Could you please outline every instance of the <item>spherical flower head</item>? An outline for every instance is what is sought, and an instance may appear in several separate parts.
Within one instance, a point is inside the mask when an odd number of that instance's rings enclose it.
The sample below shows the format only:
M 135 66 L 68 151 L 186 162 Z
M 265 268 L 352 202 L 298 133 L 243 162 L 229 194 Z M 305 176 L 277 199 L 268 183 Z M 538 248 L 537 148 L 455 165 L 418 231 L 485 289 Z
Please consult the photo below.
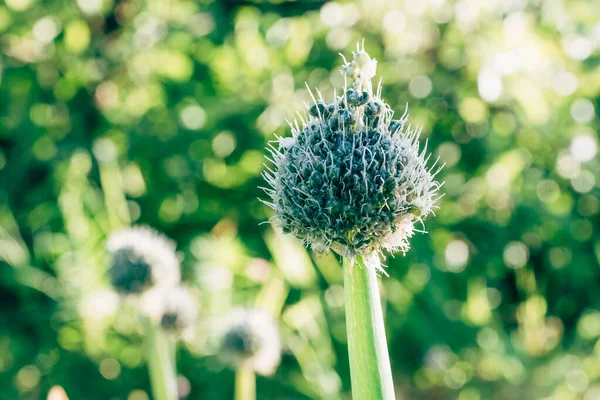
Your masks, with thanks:
M 275 323 L 268 313 L 257 309 L 236 309 L 228 316 L 221 339 L 220 354 L 223 361 L 234 369 L 242 367 L 249 368 L 263 375 L 273 374 L 279 364 L 281 355 L 281 348 L 279 332 Z
M 139 294 L 153 287 L 172 287 L 178 284 L 180 277 L 180 264 L 175 252 L 175 243 L 163 235 L 150 228 L 144 227 L 133 227 L 111 234 L 107 242 L 107 248 L 112 257 L 109 272 L 109 278 L 116 290 L 124 294 Z
M 140 307 L 142 312 L 153 320 L 155 324 L 161 326 L 162 329 L 174 335 L 180 335 L 187 329 L 191 327 L 197 318 L 199 309 L 199 301 L 187 287 L 182 286 L 178 286 L 173 288 L 156 288 L 146 292 L 142 298 Z
M 273 166 L 264 175 L 271 187 L 265 189 L 271 200 L 265 203 L 275 210 L 275 222 L 284 232 L 298 237 L 318 252 L 333 250 L 345 257 L 353 258 L 358 255 L 368 257 L 380 254 L 382 250 L 407 252 L 409 245 L 408 239 L 413 235 L 415 222 L 420 222 L 435 209 L 440 184 L 433 179 L 439 170 L 432 172 L 435 164 L 429 168 L 426 147 L 420 151 L 419 144 L 420 129 L 411 129 L 406 111 L 400 119 L 394 119 L 391 108 L 381 97 L 381 85 L 374 94 L 371 81 L 376 72 L 376 61 L 358 46 L 353 59 L 342 66 L 346 84 L 341 96 L 334 95 L 333 101 L 327 103 L 319 93 L 313 104 L 308 106 L 309 115 L 291 124 L 292 137 L 278 139 L 278 145 L 270 145 Z

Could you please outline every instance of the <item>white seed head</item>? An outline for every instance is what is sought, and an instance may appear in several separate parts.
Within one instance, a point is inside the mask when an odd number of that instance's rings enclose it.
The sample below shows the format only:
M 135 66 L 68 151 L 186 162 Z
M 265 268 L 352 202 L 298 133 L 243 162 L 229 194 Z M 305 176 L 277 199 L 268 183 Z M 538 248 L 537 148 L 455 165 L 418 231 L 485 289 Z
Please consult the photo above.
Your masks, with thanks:
M 172 287 L 178 284 L 180 280 L 180 264 L 175 251 L 175 243 L 163 235 L 148 227 L 131 227 L 110 235 L 107 242 L 107 248 L 112 258 L 109 270 L 109 276 L 112 284 L 119 292 L 127 294 L 139 294 L 153 287 Z
M 317 252 L 333 250 L 346 257 L 378 255 L 384 250 L 406 252 L 409 248 L 409 238 L 413 235 L 415 223 L 420 222 L 435 209 L 440 185 L 434 178 L 440 170 L 432 171 L 436 163 L 429 168 L 426 144 L 422 150 L 419 143 L 420 128 L 411 129 L 406 111 L 400 119 L 393 119 L 393 110 L 380 96 L 381 86 L 374 93 L 371 80 L 375 76 L 377 62 L 358 46 L 352 60 L 343 64 L 341 71 L 352 86 L 345 85 L 343 94 L 326 103 L 320 95 L 309 108 L 309 116 L 291 124 L 292 138 L 278 138 L 279 146 L 268 146 L 274 167 L 268 167 L 264 175 L 271 188 L 264 189 L 271 199 L 264 202 L 275 210 L 274 222 L 286 233 L 296 236 Z
M 166 331 L 173 334 L 180 334 L 187 329 L 190 328 L 197 318 L 199 309 L 199 301 L 188 288 L 182 286 L 178 286 L 173 288 L 156 288 L 148 291 L 143 295 L 140 306 L 142 312 L 147 315 L 153 320 L 155 324 L 159 325 Z
M 256 309 L 236 309 L 231 312 L 226 321 L 221 340 L 220 355 L 222 360 L 231 367 L 235 369 L 242 367 L 249 368 L 263 375 L 270 375 L 274 373 L 281 360 L 281 348 L 279 332 L 274 320 L 264 311 Z

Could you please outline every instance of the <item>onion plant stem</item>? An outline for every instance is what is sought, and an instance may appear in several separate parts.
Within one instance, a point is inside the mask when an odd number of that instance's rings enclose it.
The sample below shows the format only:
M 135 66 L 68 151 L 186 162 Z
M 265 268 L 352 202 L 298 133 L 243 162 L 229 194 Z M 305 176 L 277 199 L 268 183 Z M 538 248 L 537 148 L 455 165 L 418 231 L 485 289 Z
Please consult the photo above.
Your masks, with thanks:
M 256 400 L 256 379 L 255 374 L 253 370 L 247 367 L 242 366 L 236 371 L 235 382 L 235 400 Z
M 175 355 L 173 354 L 174 350 L 171 339 L 161 328 L 157 326 L 148 318 L 143 317 L 146 342 L 146 357 L 149 370 L 152 393 L 155 400 L 178 400 L 175 362 L 174 364 Z
M 376 271 L 371 265 L 367 267 L 361 257 L 357 257 L 356 261 L 347 258 L 343 258 L 345 302 L 347 332 L 351 379 L 353 400 L 395 400 L 394 388 L 388 352 Z

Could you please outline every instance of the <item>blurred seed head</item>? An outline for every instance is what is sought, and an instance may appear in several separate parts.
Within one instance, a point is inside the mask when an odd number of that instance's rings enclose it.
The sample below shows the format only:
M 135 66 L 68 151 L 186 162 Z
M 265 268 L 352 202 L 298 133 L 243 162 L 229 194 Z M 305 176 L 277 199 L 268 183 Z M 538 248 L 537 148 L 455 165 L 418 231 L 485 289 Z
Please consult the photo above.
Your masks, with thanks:
M 374 93 L 371 80 L 375 76 L 377 62 L 358 46 L 352 61 L 346 61 L 340 70 L 345 76 L 346 85 L 341 96 L 334 95 L 333 101 L 327 103 L 319 92 L 313 104 L 308 106 L 309 115 L 291 124 L 292 137 L 278 139 L 278 145 L 270 145 L 269 150 L 274 166 L 263 175 L 271 187 L 264 189 L 271 198 L 265 203 L 275 210 L 275 222 L 285 233 L 295 235 L 317 252 L 333 250 L 346 257 L 379 255 L 383 250 L 407 252 L 409 245 L 408 239 L 413 235 L 415 222 L 420 222 L 436 208 L 440 184 L 433 179 L 440 169 L 432 171 L 436 163 L 428 168 L 429 155 L 419 145 L 420 128 L 411 129 L 406 112 L 400 119 L 393 119 L 393 112 L 381 96 L 381 85 Z
M 153 287 L 173 287 L 180 281 L 180 264 L 175 252 L 175 243 L 163 235 L 148 227 L 134 227 L 125 229 L 113 234 L 108 238 L 107 247 L 112 257 L 109 272 L 109 277 L 116 290 L 124 294 L 139 294 Z
M 199 302 L 197 298 L 187 287 L 181 286 L 167 289 L 158 288 L 148 291 L 143 297 L 140 305 L 142 312 L 152 318 L 154 322 L 168 332 L 177 335 L 181 334 L 187 329 L 191 327 L 197 318 L 199 310 Z
M 275 322 L 268 313 L 257 309 L 237 309 L 232 311 L 225 322 L 225 326 L 221 338 L 220 355 L 223 362 L 235 369 L 242 367 L 249 368 L 263 375 L 273 374 L 280 362 L 281 354 L 281 348 L 279 332 Z

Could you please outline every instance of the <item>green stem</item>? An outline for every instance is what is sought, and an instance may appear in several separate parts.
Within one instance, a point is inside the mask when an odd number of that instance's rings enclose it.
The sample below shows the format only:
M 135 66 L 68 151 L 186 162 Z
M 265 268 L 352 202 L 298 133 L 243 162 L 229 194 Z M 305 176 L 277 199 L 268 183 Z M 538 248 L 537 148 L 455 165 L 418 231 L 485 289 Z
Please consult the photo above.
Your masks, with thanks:
M 242 366 L 236 371 L 235 382 L 235 400 L 256 400 L 256 380 L 254 371 L 252 369 Z
M 146 337 L 146 354 L 150 377 L 152 391 L 154 400 L 178 400 L 176 373 L 172 342 L 168 335 L 159 327 L 155 326 L 149 318 L 143 317 Z
M 101 183 L 105 199 L 105 205 L 111 229 L 116 230 L 130 225 L 130 216 L 128 211 L 126 198 L 120 183 L 121 181 L 121 172 L 118 164 L 115 159 L 110 161 L 103 161 L 99 162 L 99 170 Z
M 356 263 L 346 257 L 343 260 L 347 333 L 353 400 L 394 400 L 395 396 L 387 345 L 376 272 L 374 266 L 365 266 L 362 257 L 357 257 Z

